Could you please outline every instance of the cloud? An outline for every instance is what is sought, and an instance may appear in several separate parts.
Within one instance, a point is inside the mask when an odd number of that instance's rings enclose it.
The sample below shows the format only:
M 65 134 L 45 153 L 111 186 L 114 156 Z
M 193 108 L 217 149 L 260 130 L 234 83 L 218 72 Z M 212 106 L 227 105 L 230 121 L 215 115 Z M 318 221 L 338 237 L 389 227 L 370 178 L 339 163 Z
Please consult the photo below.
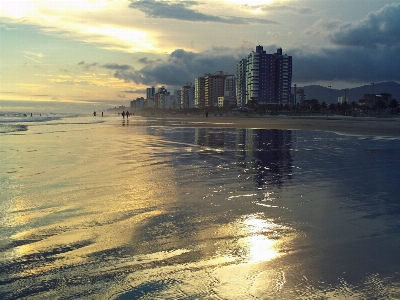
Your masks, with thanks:
M 331 48 L 312 48 L 298 47 L 284 50 L 284 52 L 293 57 L 293 83 L 299 83 L 321 81 L 339 81 L 359 82 L 400 81 L 400 61 L 392 59 L 399 54 L 399 48 L 374 49 L 347 47 Z M 254 49 L 242 48 L 217 47 L 200 53 L 189 52 L 182 49 L 178 49 L 169 54 L 164 60 L 159 60 L 145 66 L 139 70 L 116 70 L 113 76 L 124 81 L 149 86 L 158 86 L 163 85 L 177 87 L 181 86 L 188 82 L 194 82 L 195 78 L 218 71 L 222 71 L 228 74 L 236 75 L 236 64 L 239 59 L 244 58 Z M 274 45 L 268 45 L 263 48 L 268 53 L 274 53 L 278 47 Z
M 366 18 L 358 22 L 345 23 L 338 20 L 324 19 L 320 20 L 314 24 L 312 32 L 316 33 L 316 35 L 320 35 L 324 32 L 329 41 L 336 45 L 356 47 L 376 48 L 389 47 L 400 47 L 400 3 L 392 3 L 394 4 L 384 6 L 383 8 L 375 12 L 368 14 Z M 319 32 L 316 28 L 320 28 Z
M 32 58 L 27 56 L 28 55 L 24 55 L 24 57 L 33 61 L 40 64 L 43 63 Z
M 117 96 L 120 98 L 127 98 L 125 97 L 127 96 L 123 95 L 118 94 Z
M 211 50 L 201 53 L 197 53 L 186 51 L 182 49 L 178 49 L 174 51 L 164 60 L 159 60 L 147 65 L 139 70 L 116 70 L 114 76 L 126 82 L 133 82 L 137 84 L 152 85 L 165 85 L 180 86 L 188 82 L 194 82 L 195 78 L 203 75 L 207 73 L 213 73 L 220 70 L 234 75 L 236 71 L 236 63 L 240 56 L 234 54 L 232 49 L 226 48 L 215 48 Z
M 121 65 L 113 63 L 109 63 L 111 64 L 107 64 L 100 66 L 103 68 L 119 70 L 128 70 L 132 69 L 132 67 L 128 65 Z
M 253 23 L 268 24 L 279 24 L 279 22 L 258 18 L 248 18 L 229 16 L 231 17 L 222 17 L 205 14 L 192 8 L 200 3 L 196 1 L 169 1 L 147 0 L 135 0 L 128 6 L 131 8 L 136 9 L 144 13 L 148 18 L 172 19 L 196 22 L 214 22 L 232 24 L 249 24 Z
M 84 62 L 86 61 L 82 61 L 77 64 L 84 67 L 83 68 L 86 70 L 89 70 L 90 68 L 98 65 L 98 63 L 93 63 L 89 64 Z
M 50 80 L 50 81 L 58 84 L 73 85 L 89 85 L 93 84 L 89 81 L 85 80 L 68 80 L 57 79 L 53 80 Z
M 34 56 L 35 56 L 39 58 L 43 58 L 45 56 L 41 53 L 37 53 L 26 51 L 23 52 L 27 55 Z
M 3 23 L 15 24 L 18 29 L 22 26 L 34 26 L 35 29 L 45 34 L 80 41 L 87 43 L 96 44 L 104 49 L 117 50 L 130 53 L 133 51 L 156 51 L 153 47 L 151 37 L 144 31 L 134 29 L 132 25 L 130 11 L 127 7 L 126 1 L 111 1 L 106 0 L 100 1 L 86 0 L 72 1 L 72 3 L 79 3 L 79 5 L 71 5 L 71 1 L 51 1 L 51 3 L 57 5 L 48 5 L 49 1 L 27 0 L 19 0 L 17 1 L 1 1 L 0 18 L 0 27 L 8 29 L 8 25 Z M 18 34 L 24 34 L 25 30 L 19 30 Z M 81 21 L 84 14 L 85 20 Z
M 392 59 L 399 53 L 400 49 L 398 48 L 372 49 L 368 48 L 340 47 L 341 48 L 330 49 L 326 48 L 315 51 L 308 51 L 301 48 L 288 50 L 289 55 L 293 55 L 293 81 L 305 82 L 338 80 L 356 82 L 391 81 L 400 81 L 400 74 L 398 71 L 400 68 L 400 61 Z
M 118 92 L 128 93 L 132 93 L 130 94 L 137 93 L 137 91 L 135 90 L 122 90 Z
M 150 60 L 146 57 L 141 58 L 137 59 L 138 62 L 146 65 L 155 63 L 157 61 L 153 60 Z M 159 61 L 161 61 L 161 59 L 156 60 Z
M 7 24 L 0 24 L 0 28 L 3 28 L 8 31 L 9 30 L 17 30 L 17 28 L 8 27 L 10 26 Z
M 315 13 L 316 11 L 315 9 L 307 7 L 301 7 L 286 5 L 264 5 L 260 6 L 249 6 L 253 11 L 255 7 L 265 12 L 275 12 L 288 13 L 296 15 L 311 15 Z

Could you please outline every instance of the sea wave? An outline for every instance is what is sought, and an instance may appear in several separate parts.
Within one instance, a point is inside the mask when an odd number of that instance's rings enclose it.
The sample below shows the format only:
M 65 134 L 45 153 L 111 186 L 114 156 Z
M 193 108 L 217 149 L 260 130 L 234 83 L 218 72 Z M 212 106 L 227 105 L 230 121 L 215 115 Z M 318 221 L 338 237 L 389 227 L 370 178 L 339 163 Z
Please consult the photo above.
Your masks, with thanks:
M 60 122 L 70 124 L 75 122 L 80 123 L 87 123 L 88 121 L 83 121 L 77 117 L 84 116 L 79 114 L 57 114 L 53 113 L 33 114 L 28 114 L 17 112 L 0 112 L 0 135 L 11 134 L 19 132 L 28 131 L 29 127 L 41 124 L 44 125 L 60 124 Z M 97 123 L 102 121 L 96 120 L 89 120 L 93 122 Z
M 53 120 L 58 120 L 63 118 L 65 116 L 53 114 L 38 114 L 30 116 L 26 114 L 22 113 L 8 112 L 0 112 L 0 124 L 6 123 L 33 122 L 45 122 Z
M 17 125 L 1 124 L 0 122 L 0 134 L 12 133 L 15 132 L 27 131 L 28 130 L 28 126 L 26 125 Z

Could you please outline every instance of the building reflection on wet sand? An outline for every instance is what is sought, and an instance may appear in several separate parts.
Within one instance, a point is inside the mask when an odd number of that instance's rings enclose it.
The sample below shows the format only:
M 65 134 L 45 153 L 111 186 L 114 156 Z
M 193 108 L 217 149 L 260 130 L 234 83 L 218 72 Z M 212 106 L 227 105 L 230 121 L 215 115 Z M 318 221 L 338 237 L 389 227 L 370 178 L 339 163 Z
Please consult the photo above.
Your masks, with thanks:
M 252 175 L 254 181 L 259 188 L 268 185 L 282 186 L 284 179 L 290 179 L 292 176 L 292 170 L 293 132 L 289 130 L 271 130 L 249 129 L 222 129 L 200 128 L 185 128 L 185 130 L 180 130 L 157 132 L 168 138 L 185 143 L 191 143 L 203 147 L 197 151 L 199 156 L 210 155 L 224 156 L 227 159 L 236 161 L 238 168 L 242 173 L 249 169 L 254 170 L 256 173 Z M 154 133 L 154 128 L 149 128 L 149 131 Z

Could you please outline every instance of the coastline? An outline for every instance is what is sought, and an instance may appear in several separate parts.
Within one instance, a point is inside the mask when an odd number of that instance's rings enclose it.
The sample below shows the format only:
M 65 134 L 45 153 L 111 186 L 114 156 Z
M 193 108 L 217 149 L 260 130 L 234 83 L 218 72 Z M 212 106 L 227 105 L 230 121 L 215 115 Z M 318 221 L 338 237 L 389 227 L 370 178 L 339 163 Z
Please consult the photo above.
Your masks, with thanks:
M 212 115 L 207 118 L 202 115 L 155 115 L 150 117 L 145 116 L 150 119 L 178 122 L 169 126 L 200 127 L 240 128 L 267 129 L 296 130 L 309 130 L 334 132 L 339 134 L 352 135 L 371 136 L 400 137 L 400 118 L 356 117 L 332 116 L 320 116 L 316 117 L 310 116 L 265 116 L 261 117 L 255 116 L 216 116 Z

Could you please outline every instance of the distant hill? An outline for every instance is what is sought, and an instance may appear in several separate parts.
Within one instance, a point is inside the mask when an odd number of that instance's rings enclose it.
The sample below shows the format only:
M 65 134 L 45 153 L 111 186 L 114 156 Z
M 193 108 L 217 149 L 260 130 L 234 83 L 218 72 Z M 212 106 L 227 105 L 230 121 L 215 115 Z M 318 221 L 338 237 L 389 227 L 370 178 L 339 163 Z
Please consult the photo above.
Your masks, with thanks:
M 324 100 L 328 104 L 333 103 L 337 103 L 338 97 L 345 96 L 345 91 L 343 90 L 331 89 L 331 92 L 329 92 L 329 88 L 323 86 L 315 85 L 308 85 L 310 86 L 297 87 L 297 93 L 300 89 L 304 89 L 305 99 L 317 99 L 321 104 Z M 392 98 L 394 98 L 400 101 L 400 84 L 395 82 L 384 82 L 380 83 L 375 83 L 373 87 L 373 94 L 388 93 L 392 94 Z M 348 89 L 346 93 L 347 98 L 350 103 L 353 101 L 358 102 L 358 100 L 362 99 L 364 94 L 372 94 L 372 85 L 365 85 L 359 87 Z M 292 93 L 294 93 L 294 88 L 292 88 Z M 300 99 L 299 94 L 296 99 Z

